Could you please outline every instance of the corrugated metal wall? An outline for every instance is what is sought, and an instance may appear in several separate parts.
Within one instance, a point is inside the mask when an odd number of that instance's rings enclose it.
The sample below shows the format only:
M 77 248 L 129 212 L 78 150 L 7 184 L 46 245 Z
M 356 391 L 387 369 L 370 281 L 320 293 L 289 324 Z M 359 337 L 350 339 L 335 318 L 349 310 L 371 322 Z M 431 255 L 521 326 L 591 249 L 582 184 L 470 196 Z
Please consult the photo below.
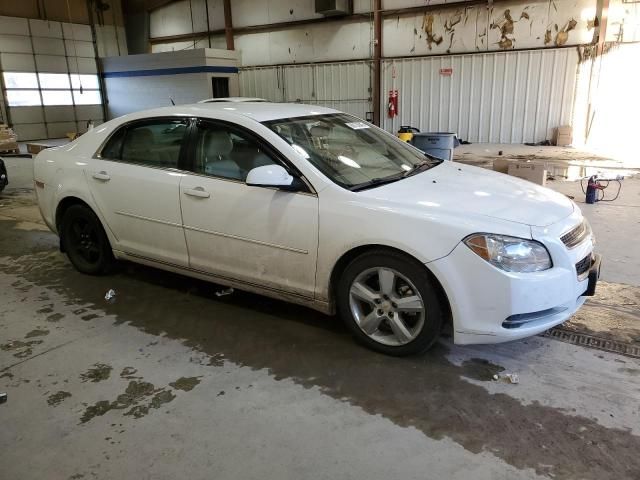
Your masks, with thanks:
M 369 91 L 371 74 L 370 62 L 360 61 L 356 62 L 344 62 L 248 68 L 240 69 L 240 91 L 242 96 L 253 96 L 279 102 L 298 102 L 335 108 L 364 118 L 367 112 L 372 110 Z
M 240 96 L 263 98 L 270 101 L 276 102 L 280 102 L 284 101 L 284 91 L 282 83 L 282 67 L 272 67 L 241 68 L 239 71 L 240 87 Z
M 444 131 L 457 132 L 460 138 L 474 142 L 520 143 L 551 139 L 554 127 L 571 123 L 574 90 L 578 60 L 577 50 L 572 48 L 399 59 L 384 61 L 382 83 L 384 120 L 383 128 L 395 132 L 401 125 L 413 125 L 424 131 Z M 399 91 L 398 117 L 391 119 L 387 116 L 387 94 L 392 88 Z M 453 69 L 450 76 L 441 73 L 441 69 Z

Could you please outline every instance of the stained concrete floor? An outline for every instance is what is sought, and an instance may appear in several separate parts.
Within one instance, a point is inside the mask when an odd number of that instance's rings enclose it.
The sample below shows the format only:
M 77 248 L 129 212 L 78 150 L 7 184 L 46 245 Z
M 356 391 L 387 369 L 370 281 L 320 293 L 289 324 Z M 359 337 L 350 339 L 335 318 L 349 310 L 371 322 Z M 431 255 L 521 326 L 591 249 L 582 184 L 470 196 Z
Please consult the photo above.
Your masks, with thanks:
M 445 338 L 424 356 L 400 359 L 381 356 L 355 345 L 338 320 L 303 308 L 241 292 L 216 298 L 214 285 L 126 263 L 111 277 L 89 277 L 78 274 L 57 250 L 57 240 L 42 224 L 33 202 L 28 159 L 10 159 L 11 186 L 0 199 L 0 390 L 8 393 L 9 401 L 0 407 L 0 462 L 3 479 L 145 478 L 290 479 L 306 478 L 511 479 L 527 478 L 640 479 L 640 359 L 590 349 L 541 337 L 501 345 L 458 347 Z M 589 301 L 581 313 L 590 326 L 618 320 L 629 342 L 640 342 L 638 271 L 627 270 L 623 260 L 618 267 L 604 272 L 600 296 Z M 493 374 L 518 373 L 520 384 L 493 380 Z M 605 242 L 601 224 L 592 220 L 602 248 Z M 112 287 L 117 293 L 114 302 L 105 302 L 104 293 Z M 614 278 L 622 270 L 628 285 Z M 617 223 L 612 223 L 610 235 L 615 238 Z M 640 255 L 635 248 L 631 262 Z

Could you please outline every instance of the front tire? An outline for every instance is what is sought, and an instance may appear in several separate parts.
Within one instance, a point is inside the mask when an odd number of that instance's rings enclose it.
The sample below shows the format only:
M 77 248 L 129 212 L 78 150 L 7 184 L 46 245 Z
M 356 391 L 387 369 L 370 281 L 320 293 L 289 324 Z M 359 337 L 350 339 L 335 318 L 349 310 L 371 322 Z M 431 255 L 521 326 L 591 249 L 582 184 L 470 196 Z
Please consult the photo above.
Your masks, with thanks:
M 337 305 L 339 313 L 357 341 L 371 349 L 388 355 L 403 356 L 424 352 L 433 345 L 441 333 L 443 322 L 443 311 L 435 291 L 433 281 L 425 267 L 414 260 L 398 252 L 382 250 L 376 250 L 362 254 L 348 264 L 339 281 L 337 289 Z
M 61 224 L 61 236 L 63 248 L 74 267 L 82 273 L 93 275 L 102 275 L 110 272 L 115 262 L 109 241 L 99 219 L 89 207 L 79 204 L 70 206 L 65 212 Z

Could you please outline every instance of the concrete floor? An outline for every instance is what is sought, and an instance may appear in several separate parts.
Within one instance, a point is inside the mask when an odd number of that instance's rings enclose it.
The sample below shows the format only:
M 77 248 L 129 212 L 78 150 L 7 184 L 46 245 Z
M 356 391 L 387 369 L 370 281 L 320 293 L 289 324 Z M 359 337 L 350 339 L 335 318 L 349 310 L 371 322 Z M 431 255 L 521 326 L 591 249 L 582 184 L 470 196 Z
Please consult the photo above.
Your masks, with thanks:
M 79 275 L 57 250 L 57 238 L 44 227 L 32 200 L 30 159 L 7 159 L 11 184 L 0 198 L 0 369 L 0 391 L 9 392 L 9 403 L 0 406 L 0 462 L 3 478 L 29 479 L 136 478 L 297 479 L 301 478 L 514 479 L 528 478 L 640 479 L 640 359 L 581 347 L 543 337 L 494 346 L 457 347 L 445 338 L 424 356 L 400 359 L 385 357 L 356 346 L 338 320 L 303 308 L 241 292 L 216 298 L 214 285 L 126 263 L 108 278 Z M 574 323 L 640 344 L 639 249 L 632 243 L 640 231 L 638 220 L 640 181 L 626 180 L 620 204 L 585 206 L 606 260 L 599 296 L 589 301 Z M 492 380 L 494 373 L 518 373 L 520 384 Z M 552 186 L 573 195 L 577 185 L 565 183 Z M 104 293 L 112 287 L 117 293 L 114 302 L 105 302 Z

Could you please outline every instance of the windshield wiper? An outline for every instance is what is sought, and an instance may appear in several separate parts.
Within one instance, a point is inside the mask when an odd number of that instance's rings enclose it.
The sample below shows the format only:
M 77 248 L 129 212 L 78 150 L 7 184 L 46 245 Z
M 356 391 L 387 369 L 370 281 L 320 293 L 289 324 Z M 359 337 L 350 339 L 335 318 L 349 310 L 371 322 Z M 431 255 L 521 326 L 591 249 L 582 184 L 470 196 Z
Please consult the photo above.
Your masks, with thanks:
M 414 165 L 411 170 L 408 171 L 403 174 L 403 177 L 408 177 L 429 169 L 441 163 L 443 160 L 433 159 L 427 159 L 429 160 L 424 160 Z
M 394 182 L 404 178 L 403 174 L 399 176 L 394 174 L 393 176 L 381 178 L 374 178 L 368 181 L 354 186 L 348 189 L 355 192 L 382 185 Z

